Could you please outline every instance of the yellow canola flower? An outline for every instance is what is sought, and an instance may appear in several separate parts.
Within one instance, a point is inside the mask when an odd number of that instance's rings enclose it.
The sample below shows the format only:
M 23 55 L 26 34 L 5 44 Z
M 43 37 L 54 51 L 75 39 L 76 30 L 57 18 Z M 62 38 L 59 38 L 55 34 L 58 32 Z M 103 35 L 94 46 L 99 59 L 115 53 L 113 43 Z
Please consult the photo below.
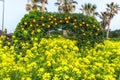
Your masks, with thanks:
M 12 80 L 9 78 L 3 78 L 3 80 Z
M 13 44 L 11 45 L 13 46 L 3 46 L 3 44 L 0 44 L 1 45 L 0 50 L 0 61 L 1 59 L 0 66 L 0 75 L 2 80 L 9 80 L 11 76 L 11 72 L 14 76 L 18 70 L 21 75 L 18 76 L 22 78 L 21 80 L 27 80 L 27 76 L 28 78 L 28 80 L 33 80 L 31 76 L 34 75 L 36 78 L 36 76 L 43 80 L 50 80 L 52 77 L 52 80 L 61 80 L 59 79 L 68 80 L 73 80 L 82 79 L 80 78 L 87 80 L 94 80 L 98 79 L 103 80 L 117 80 L 115 79 L 120 77 L 116 74 L 119 74 L 120 63 L 120 59 L 119 55 L 120 53 L 120 49 L 118 46 L 120 45 L 120 41 L 115 41 L 105 40 L 104 42 L 105 44 L 104 45 L 100 44 L 95 44 L 95 47 L 90 49 L 87 47 L 86 46 L 83 50 L 81 46 L 80 51 L 82 52 L 79 52 L 78 48 L 76 45 L 76 41 L 68 40 L 70 39 L 65 39 L 61 37 L 57 37 L 59 38 L 55 38 L 49 39 L 50 38 L 44 39 L 46 38 L 41 39 L 41 41 L 37 42 L 37 41 L 32 43 L 32 45 L 31 44 L 27 42 L 27 43 L 20 42 L 22 48 L 23 46 L 25 50 L 25 52 L 19 51 L 21 52 L 16 53 L 16 50 L 17 46 Z M 7 74 L 7 77 L 2 77 L 3 75 L 6 76 Z M 37 75 L 32 74 L 35 72 Z M 32 38 L 32 40 L 35 40 L 35 38 Z M 16 75 L 16 80 L 18 78 Z M 17 39 L 16 44 L 18 41 Z M 31 46 L 32 47 L 29 47 L 27 46 Z M 2 41 L 1 38 L 0 41 Z M 47 70 L 49 69 L 50 71 Z M 97 74 L 96 72 L 97 70 Z
M 59 80 L 59 78 L 55 76 L 55 78 L 54 76 L 52 80 Z
M 29 77 L 27 77 L 26 80 L 33 80 Z
M 45 73 L 42 75 L 42 79 L 45 80 L 50 80 L 50 73 Z
M 45 69 L 44 68 L 40 68 L 38 71 L 39 73 L 40 71 L 40 73 L 45 71 Z

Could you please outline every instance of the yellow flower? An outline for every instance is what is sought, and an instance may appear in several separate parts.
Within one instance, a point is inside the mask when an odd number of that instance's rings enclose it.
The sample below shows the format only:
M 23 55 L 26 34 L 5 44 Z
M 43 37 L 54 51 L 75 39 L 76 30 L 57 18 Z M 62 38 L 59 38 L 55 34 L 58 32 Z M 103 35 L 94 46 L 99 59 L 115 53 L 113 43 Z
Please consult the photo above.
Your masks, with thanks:
M 38 41 L 38 38 L 34 38 L 35 41 Z
M 3 78 L 3 80 L 12 80 L 9 78 Z
M 45 73 L 42 75 L 42 79 L 45 80 L 50 80 L 50 73 Z
M 59 78 L 55 76 L 54 78 L 53 76 L 53 80 L 59 80 Z
M 42 72 L 46 71 L 45 70 L 44 68 L 41 68 L 37 71 Z
M 74 78 L 70 77 L 70 80 L 76 80 Z
M 51 66 L 51 62 L 49 61 L 47 61 L 47 66 Z
M 66 66 L 64 66 L 63 69 L 65 71 L 69 70 L 70 69 Z
M 33 80 L 29 77 L 27 77 L 26 80 Z

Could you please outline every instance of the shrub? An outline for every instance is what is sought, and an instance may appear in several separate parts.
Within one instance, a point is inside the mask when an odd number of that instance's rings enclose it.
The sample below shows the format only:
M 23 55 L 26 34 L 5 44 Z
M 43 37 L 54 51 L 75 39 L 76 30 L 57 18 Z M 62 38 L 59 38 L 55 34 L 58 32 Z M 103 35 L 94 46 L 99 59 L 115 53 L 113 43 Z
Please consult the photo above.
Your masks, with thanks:
M 120 30 L 113 30 L 115 31 L 111 31 L 110 34 L 110 38 L 120 38 Z
M 72 14 L 66 13 L 67 14 L 61 13 L 49 13 L 41 12 L 34 10 L 36 11 L 31 11 L 30 13 L 25 15 L 22 19 L 20 23 L 18 24 L 16 29 L 14 33 L 15 37 L 17 38 L 14 38 L 20 41 L 31 41 L 31 37 L 35 37 L 39 39 L 40 40 L 41 38 L 49 36 L 49 32 L 52 31 L 54 31 L 56 35 L 59 34 L 61 34 L 61 32 L 59 32 L 59 29 L 63 30 L 67 30 L 68 32 L 68 36 L 71 37 L 75 38 L 78 42 L 79 46 L 83 45 L 94 44 L 95 42 L 98 43 L 103 41 L 103 32 L 101 28 L 100 27 L 100 23 L 94 18 L 87 16 L 85 16 L 81 14 L 76 13 Z

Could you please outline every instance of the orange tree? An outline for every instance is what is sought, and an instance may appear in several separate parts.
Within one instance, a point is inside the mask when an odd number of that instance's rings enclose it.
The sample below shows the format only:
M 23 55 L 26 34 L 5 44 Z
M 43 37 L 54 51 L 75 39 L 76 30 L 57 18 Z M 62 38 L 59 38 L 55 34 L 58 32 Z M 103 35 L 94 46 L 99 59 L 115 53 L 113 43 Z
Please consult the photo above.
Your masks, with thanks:
M 16 39 L 20 41 L 30 41 L 28 42 L 35 41 L 35 40 L 32 39 L 35 38 L 36 38 L 36 41 L 39 40 L 44 37 L 51 35 L 47 33 L 50 31 L 54 31 L 52 30 L 57 31 L 59 29 L 61 29 L 68 30 L 68 36 L 69 38 L 73 38 L 77 40 L 79 46 L 91 44 L 93 45 L 94 43 L 98 43 L 103 41 L 103 32 L 100 26 L 100 23 L 94 18 L 77 13 L 72 14 L 68 13 L 50 13 L 42 12 L 36 10 L 29 12 L 29 14 L 27 14 L 23 17 L 21 21 L 17 26 L 15 31 L 14 34 L 15 39 Z M 72 33 L 72 35 L 70 34 L 69 33 Z

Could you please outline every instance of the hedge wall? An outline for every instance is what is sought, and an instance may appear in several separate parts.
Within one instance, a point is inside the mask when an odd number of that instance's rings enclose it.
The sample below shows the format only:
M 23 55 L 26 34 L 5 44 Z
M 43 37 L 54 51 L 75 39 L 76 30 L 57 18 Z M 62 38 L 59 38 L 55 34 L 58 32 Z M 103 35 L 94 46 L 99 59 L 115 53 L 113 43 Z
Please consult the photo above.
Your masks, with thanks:
M 67 14 L 63 13 L 49 13 L 37 11 L 36 10 L 34 11 L 29 12 L 29 14 L 27 14 L 23 17 L 21 21 L 17 26 L 15 32 L 14 31 L 15 39 L 16 39 L 20 41 L 32 41 L 34 37 L 35 38 L 37 39 L 35 40 L 39 40 L 44 37 L 49 36 L 48 32 L 52 31 L 56 32 L 56 31 L 60 32 L 60 30 L 67 30 L 68 32 L 68 36 L 69 38 L 73 38 L 77 40 L 78 40 L 78 42 L 79 46 L 84 45 L 90 44 L 90 43 L 94 44 L 95 42 L 99 43 L 97 42 L 102 42 L 103 40 L 103 32 L 100 26 L 100 23 L 94 18 L 88 16 L 84 16 L 83 14 L 76 13 L 72 14 L 66 13 Z M 57 32 L 56 35 L 59 35 Z

